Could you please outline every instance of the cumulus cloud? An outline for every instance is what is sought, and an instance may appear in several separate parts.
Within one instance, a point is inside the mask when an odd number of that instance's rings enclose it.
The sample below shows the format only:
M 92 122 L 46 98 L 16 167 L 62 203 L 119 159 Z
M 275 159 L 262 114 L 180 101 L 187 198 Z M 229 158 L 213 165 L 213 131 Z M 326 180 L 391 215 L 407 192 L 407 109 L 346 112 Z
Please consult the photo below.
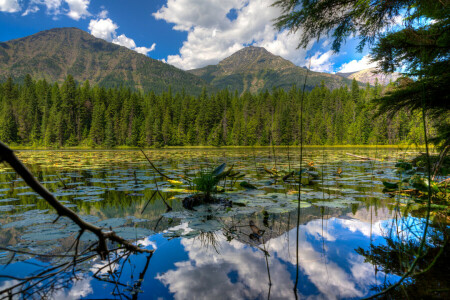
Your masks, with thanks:
M 32 0 L 28 3 L 28 7 L 22 15 L 23 17 L 29 14 L 34 13 L 40 10 L 40 6 L 45 6 L 47 14 L 57 16 L 61 14 L 65 14 L 72 19 L 77 20 L 84 18 L 91 15 L 88 11 L 90 0 Z M 8 1 L 18 1 L 16 0 L 5 0 Z M 1 0 L 0 1 L 0 8 L 1 6 Z M 65 3 L 68 6 L 64 6 Z
M 371 55 L 367 54 L 359 60 L 353 60 L 347 63 L 345 63 L 339 68 L 339 72 L 346 73 L 359 71 L 364 69 L 376 67 L 377 66 L 376 62 L 370 62 L 370 56 Z
M 106 19 L 107 17 L 109 12 L 105 9 L 104 9 L 98 14 L 98 18 L 102 19 Z
M 79 20 L 81 18 L 85 18 L 85 17 L 90 15 L 90 14 L 87 10 L 90 3 L 90 0 L 65 0 L 69 7 L 69 11 L 67 14 L 69 17 L 75 20 Z
M 17 0 L 0 0 L 0 12 L 5 12 L 12 13 L 17 12 L 21 10 L 21 8 Z
M 150 48 L 144 47 L 134 47 L 136 48 L 132 49 L 139 53 L 146 55 L 150 52 L 154 50 L 156 46 L 156 43 L 153 43 Z
M 30 6 L 25 10 L 26 11 L 22 13 L 22 16 L 25 16 L 29 14 L 34 13 L 40 10 L 38 6 Z
M 271 6 L 273 0 L 207 0 L 194 2 L 187 0 L 169 0 L 166 5 L 152 15 L 157 19 L 174 24 L 173 29 L 181 31 L 186 31 L 188 35 L 181 48 L 179 54 L 167 56 L 167 62 L 183 69 L 190 69 L 202 67 L 209 64 L 215 64 L 244 47 L 251 44 L 264 47 L 269 51 L 290 60 L 299 65 L 304 64 L 307 49 L 297 49 L 298 41 L 298 36 L 290 35 L 285 31 L 280 33 L 273 28 L 273 19 L 280 15 L 280 9 Z M 235 17 L 229 18 L 230 11 Z
M 93 36 L 100 38 L 118 45 L 123 46 L 142 54 L 146 55 L 155 49 L 156 45 L 154 42 L 150 48 L 144 47 L 137 47 L 135 41 L 124 34 L 117 36 L 117 29 L 120 27 L 109 18 L 104 19 L 96 19 L 91 20 L 89 24 L 88 29 Z
M 106 18 L 108 19 L 103 19 L 91 20 L 89 24 L 88 28 L 91 34 L 96 37 L 99 38 L 103 39 L 109 42 L 112 42 L 116 35 L 116 30 L 118 29 L 118 25 L 113 22 L 110 18 Z
M 119 45 L 126 47 L 130 49 L 132 49 L 136 47 L 134 40 L 127 37 L 123 34 L 115 38 L 112 42 Z
M 332 72 L 334 64 L 331 62 L 331 58 L 333 54 L 333 50 L 330 50 L 322 54 L 320 51 L 317 52 L 310 58 L 311 70 L 319 72 Z
M 194 2 L 190 0 L 168 0 L 167 4 L 155 13 L 152 15 L 157 19 L 164 20 L 169 23 L 174 23 L 174 30 L 187 31 L 195 27 L 212 28 L 221 28 L 229 26 L 231 22 L 229 20 L 226 16 L 231 9 L 239 9 L 243 7 L 246 1 L 242 0 L 214 0 L 196 1 Z

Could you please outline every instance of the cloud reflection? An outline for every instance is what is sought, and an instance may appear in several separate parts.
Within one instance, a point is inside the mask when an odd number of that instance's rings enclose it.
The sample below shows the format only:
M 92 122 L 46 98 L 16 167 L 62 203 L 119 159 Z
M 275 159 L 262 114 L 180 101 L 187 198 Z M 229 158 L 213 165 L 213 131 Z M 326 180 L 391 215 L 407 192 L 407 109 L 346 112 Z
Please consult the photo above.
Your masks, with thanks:
M 264 253 L 259 250 L 235 240 L 229 243 L 219 234 L 220 255 L 213 251 L 207 251 L 200 241 L 196 239 L 183 239 L 181 242 L 190 259 L 175 264 L 176 268 L 162 274 L 158 274 L 156 278 L 162 282 L 177 299 L 248 299 L 267 298 L 269 290 L 268 273 Z M 335 299 L 361 297 L 367 294 L 369 290 L 369 286 L 375 283 L 373 266 L 364 262 L 363 258 L 356 254 L 351 246 L 354 232 L 359 231 L 365 236 L 370 232 L 370 224 L 355 219 L 347 220 L 332 218 L 323 222 L 328 222 L 324 228 L 321 220 L 314 220 L 300 226 L 300 243 L 299 264 L 301 275 L 301 292 L 311 299 Z M 268 259 L 272 282 L 270 298 L 275 299 L 289 299 L 294 297 L 293 291 L 295 263 L 296 230 L 292 229 L 284 234 L 270 240 L 266 244 L 266 248 L 271 255 Z M 328 249 L 333 249 L 338 256 L 332 256 L 327 253 Z M 381 235 L 381 230 L 373 230 L 372 235 Z M 340 236 L 346 236 L 345 245 Z M 289 240 L 288 247 L 285 240 Z

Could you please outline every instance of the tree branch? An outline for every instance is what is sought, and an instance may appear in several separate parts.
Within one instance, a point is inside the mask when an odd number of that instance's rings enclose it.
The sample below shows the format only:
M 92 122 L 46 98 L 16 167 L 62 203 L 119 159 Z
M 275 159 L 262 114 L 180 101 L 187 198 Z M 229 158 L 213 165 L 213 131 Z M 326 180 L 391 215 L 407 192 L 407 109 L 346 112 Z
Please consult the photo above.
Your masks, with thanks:
M 65 206 L 55 198 L 53 194 L 47 190 L 44 186 L 40 184 L 37 180 L 15 155 L 13 151 L 8 147 L 4 143 L 0 142 L 0 161 L 6 161 L 24 180 L 30 187 L 54 208 L 59 216 L 64 216 L 70 219 L 79 226 L 81 230 L 93 232 L 97 237 L 99 242 L 96 250 L 102 259 L 105 259 L 108 253 L 107 240 L 109 240 L 123 245 L 125 249 L 134 252 L 149 253 L 153 253 L 154 250 L 143 249 L 134 245 L 116 234 L 115 232 L 111 231 L 104 232 L 101 227 L 99 227 L 83 220 L 74 212 Z

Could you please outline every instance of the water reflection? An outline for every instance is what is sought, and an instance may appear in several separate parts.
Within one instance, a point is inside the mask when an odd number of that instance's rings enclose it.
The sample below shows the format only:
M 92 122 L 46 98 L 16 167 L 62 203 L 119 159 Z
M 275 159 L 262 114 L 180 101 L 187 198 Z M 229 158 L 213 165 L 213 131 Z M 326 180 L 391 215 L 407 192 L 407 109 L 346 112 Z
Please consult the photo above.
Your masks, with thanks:
M 361 297 L 369 294 L 371 286 L 377 283 L 377 278 L 383 278 L 384 274 L 380 272 L 375 276 L 372 264 L 362 262 L 363 258 L 354 252 L 354 244 L 363 245 L 369 243 L 365 238 L 369 224 L 355 219 L 344 220 L 336 218 L 327 219 L 325 230 L 320 219 L 310 221 L 300 227 L 300 264 L 299 294 L 308 298 L 316 298 L 337 299 Z M 188 260 L 176 262 L 174 268 L 164 273 L 160 273 L 156 276 L 178 300 L 191 298 L 200 299 L 214 298 L 225 299 L 252 299 L 267 298 L 269 285 L 264 254 L 253 247 L 236 240 L 228 242 L 218 234 L 220 254 L 213 251 L 206 251 L 201 242 L 195 239 L 182 239 L 181 244 L 188 255 Z M 270 254 L 268 260 L 272 284 L 270 295 L 271 299 L 284 299 L 293 298 L 292 287 L 294 286 L 295 250 L 296 229 L 292 229 L 278 237 L 266 241 L 265 248 Z M 381 230 L 372 232 L 374 243 L 382 243 Z M 380 221 L 377 225 L 381 227 L 388 221 Z
M 145 161 L 133 152 L 126 153 L 131 159 L 112 153 L 84 154 L 86 161 L 77 165 L 68 158 L 54 157 L 55 161 L 68 164 L 60 169 L 60 179 L 55 178 L 54 169 L 35 166 L 35 173 L 59 198 L 90 221 L 114 230 L 133 239 L 140 245 L 157 250 L 151 259 L 144 255 L 132 255 L 115 260 L 104 269 L 105 263 L 95 259 L 84 262 L 76 272 L 62 275 L 61 282 L 65 283 L 48 295 L 56 299 L 100 298 L 229 299 L 295 299 L 293 289 L 296 275 L 297 195 L 291 192 L 298 189 L 297 185 L 276 180 L 258 172 L 258 168 L 270 164 L 272 160 L 257 152 L 257 163 L 252 153 L 215 151 L 207 152 L 154 152 L 152 157 L 165 172 L 174 177 L 184 173 L 193 174 L 199 166 L 224 161 L 246 174 L 246 178 L 258 188 L 254 191 L 234 190 L 229 196 L 237 205 L 232 208 L 198 208 L 197 212 L 185 212 L 180 203 L 183 191 L 156 177 L 153 171 L 148 169 Z M 401 214 L 381 191 L 381 179 L 397 179 L 390 162 L 379 163 L 383 173 L 374 175 L 372 163 L 345 160 L 342 152 L 324 154 L 307 151 L 306 156 L 318 165 L 322 163 L 321 178 L 302 190 L 302 204 L 299 231 L 299 280 L 297 292 L 300 298 L 321 299 L 359 298 L 375 293 L 372 288 L 385 282 L 395 282 L 398 276 L 384 273 L 356 252 L 356 248 L 371 249 L 371 245 L 385 245 L 394 214 Z M 31 193 L 14 174 L 0 173 L 2 179 L 0 213 L 0 240 L 2 244 L 20 249 L 31 249 L 49 254 L 63 254 L 69 248 L 78 229 L 63 220 L 51 224 L 55 218 L 44 202 Z M 0 271 L 0 275 L 22 277 L 37 271 L 37 266 L 52 267 L 56 261 L 47 258 L 22 255 Z M 173 210 L 169 213 L 163 201 L 156 197 L 148 201 L 154 193 L 156 179 Z M 285 159 L 282 152 L 277 155 L 279 169 L 295 168 L 295 163 Z M 0 291 L 17 284 L 17 279 L 0 279 Z M 0 252 L 0 263 L 4 264 L 12 258 Z M 42 155 L 38 153 L 29 157 L 31 163 Z M 343 174 L 336 175 L 337 168 L 343 170 Z M 99 155 L 108 161 L 97 161 Z M 88 235 L 82 243 L 89 243 Z

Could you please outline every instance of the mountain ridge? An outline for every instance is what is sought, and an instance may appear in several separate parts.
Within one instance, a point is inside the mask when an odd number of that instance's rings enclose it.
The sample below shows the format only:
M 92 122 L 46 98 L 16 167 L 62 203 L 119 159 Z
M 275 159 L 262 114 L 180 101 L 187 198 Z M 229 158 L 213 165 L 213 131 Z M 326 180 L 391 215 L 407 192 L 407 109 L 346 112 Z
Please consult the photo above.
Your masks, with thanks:
M 343 73 L 337 73 L 337 75 L 345 77 L 349 79 L 354 79 L 360 82 L 367 83 L 373 86 L 377 82 L 382 85 L 386 85 L 396 80 L 402 76 L 401 74 L 396 72 L 387 74 L 378 71 L 378 69 L 373 67 L 374 68 L 369 68 L 353 72 Z
M 161 92 L 171 86 L 174 91 L 185 89 L 190 92 L 199 93 L 207 83 L 199 78 L 175 67 L 141 54 L 122 46 L 111 43 L 95 37 L 80 29 L 71 27 L 72 28 L 55 28 L 39 32 L 29 36 L 0 43 L 0 80 L 4 80 L 10 76 L 14 79 L 20 80 L 29 74 L 36 79 L 45 79 L 51 82 L 62 82 L 68 74 L 72 75 L 76 81 L 81 82 L 88 80 L 93 84 L 98 84 L 105 87 L 122 86 L 150 91 Z
M 319 85 L 323 81 L 328 88 L 332 89 L 351 84 L 351 80 L 334 74 L 325 73 L 310 71 L 302 67 L 297 66 L 290 61 L 271 53 L 262 47 L 248 46 L 238 51 L 221 61 L 216 65 L 209 65 L 205 67 L 196 69 L 188 70 L 188 72 L 200 77 L 218 89 L 227 88 L 231 90 L 237 90 L 241 93 L 246 91 L 253 92 L 258 92 L 262 90 L 276 88 L 282 88 L 288 91 L 294 84 L 298 87 L 303 86 L 307 72 L 308 76 L 306 83 L 306 89 L 310 90 Z

